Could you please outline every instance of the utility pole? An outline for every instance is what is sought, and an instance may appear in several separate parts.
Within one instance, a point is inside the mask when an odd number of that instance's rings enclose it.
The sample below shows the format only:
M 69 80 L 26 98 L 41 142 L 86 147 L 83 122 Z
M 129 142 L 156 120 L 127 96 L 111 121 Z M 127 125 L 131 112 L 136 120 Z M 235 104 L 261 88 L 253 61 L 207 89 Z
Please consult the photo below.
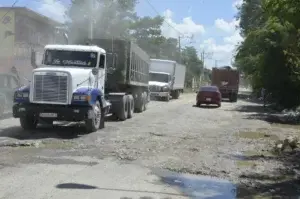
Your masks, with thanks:
M 215 67 L 217 67 L 217 64 L 218 60 L 215 60 Z
M 204 54 L 205 56 L 205 51 L 203 50 L 200 55 L 200 58 L 202 62 L 202 68 L 200 76 L 200 84 L 202 84 L 202 82 L 204 74 L 205 65 L 205 61 L 204 58 L 205 60 Z
M 94 2 L 94 0 L 91 0 L 89 1 L 90 5 L 90 9 L 91 13 L 90 11 L 89 26 L 90 26 L 89 29 L 90 34 L 89 36 L 91 41 L 93 38 L 93 29 L 94 31 L 93 24 L 94 20 L 93 19 Z
M 179 63 L 181 64 L 182 61 L 181 56 L 181 37 L 179 34 L 178 38 L 179 52 Z

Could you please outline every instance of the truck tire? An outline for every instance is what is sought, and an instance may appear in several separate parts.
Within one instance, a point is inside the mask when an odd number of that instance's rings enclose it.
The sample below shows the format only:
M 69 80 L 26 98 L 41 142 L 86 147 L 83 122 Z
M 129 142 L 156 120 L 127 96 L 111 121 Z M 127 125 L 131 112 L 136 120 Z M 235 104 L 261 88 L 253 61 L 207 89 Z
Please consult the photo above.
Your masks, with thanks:
M 21 117 L 20 119 L 20 123 L 21 127 L 25 130 L 32 130 L 36 129 L 38 122 L 38 120 L 33 116 L 35 115 L 26 115 L 25 117 Z
M 134 106 L 134 99 L 132 95 L 128 95 L 128 113 L 127 118 L 132 118 L 133 116 L 135 104 Z
M 87 133 L 91 133 L 97 131 L 101 126 L 101 122 L 105 121 L 104 120 L 103 109 L 101 106 L 99 101 L 97 100 L 95 104 L 94 106 L 93 104 L 93 109 L 94 113 L 93 118 L 85 120 L 86 131 Z
M 143 111 L 146 111 L 147 110 L 148 102 L 148 96 L 146 92 L 144 92 L 143 95 Z
M 230 103 L 231 102 L 237 102 L 237 94 L 235 93 L 231 93 L 229 96 Z
M 173 99 L 178 99 L 179 98 L 179 94 L 180 94 L 178 90 L 176 90 L 175 92 L 174 90 L 173 97 L 172 95 Z
M 136 108 L 135 109 L 137 113 L 139 113 L 143 112 L 144 108 L 144 102 L 143 93 L 138 93 L 138 97 L 137 97 L 135 105 L 136 105 Z
M 5 107 L 5 102 L 1 101 L 0 102 L 0 118 L 4 115 Z
M 169 102 L 170 98 L 170 95 L 168 95 L 168 96 L 163 98 L 164 101 Z
M 116 114 L 117 118 L 122 121 L 125 121 L 127 119 L 128 113 L 128 97 L 129 96 L 126 95 L 122 96 L 122 97 L 119 103 L 118 110 Z

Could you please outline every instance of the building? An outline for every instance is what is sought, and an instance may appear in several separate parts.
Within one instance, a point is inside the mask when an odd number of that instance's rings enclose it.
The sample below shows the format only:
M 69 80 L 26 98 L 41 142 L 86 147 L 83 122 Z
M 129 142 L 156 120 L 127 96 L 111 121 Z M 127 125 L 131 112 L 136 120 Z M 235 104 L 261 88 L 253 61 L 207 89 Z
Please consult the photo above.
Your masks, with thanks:
M 61 25 L 60 23 L 42 15 L 35 12 L 25 7 L 0 7 L 0 72 L 6 72 L 10 70 L 12 66 L 15 66 L 19 72 L 25 76 L 25 78 L 30 78 L 30 74 L 32 69 L 31 64 L 31 49 L 34 49 L 40 52 L 42 52 L 43 47 L 47 44 L 54 43 L 55 41 L 56 27 Z

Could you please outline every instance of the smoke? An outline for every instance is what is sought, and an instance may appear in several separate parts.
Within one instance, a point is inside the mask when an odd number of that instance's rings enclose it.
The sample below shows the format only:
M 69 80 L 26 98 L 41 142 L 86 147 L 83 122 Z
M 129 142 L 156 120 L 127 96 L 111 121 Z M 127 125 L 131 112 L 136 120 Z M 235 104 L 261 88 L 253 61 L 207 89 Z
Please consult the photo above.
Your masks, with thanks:
M 129 31 L 128 26 L 135 16 L 135 8 L 136 0 L 123 1 L 119 0 L 97 0 L 91 7 L 90 1 L 79 1 L 75 1 L 67 12 L 70 19 L 69 27 L 70 31 L 69 35 L 73 42 L 85 42 L 82 40 L 89 38 L 89 34 L 91 30 L 90 23 L 92 22 L 93 27 L 92 29 L 94 38 L 102 38 L 110 37 L 119 38 L 125 38 L 129 36 Z

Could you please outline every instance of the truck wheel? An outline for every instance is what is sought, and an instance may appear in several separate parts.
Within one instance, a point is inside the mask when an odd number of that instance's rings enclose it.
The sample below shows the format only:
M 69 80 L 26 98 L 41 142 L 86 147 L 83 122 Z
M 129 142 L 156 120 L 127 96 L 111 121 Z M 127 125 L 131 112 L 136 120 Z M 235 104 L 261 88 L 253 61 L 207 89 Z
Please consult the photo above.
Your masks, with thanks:
M 148 102 L 148 96 L 146 92 L 144 92 L 143 95 L 143 111 L 146 111 L 147 110 Z
M 128 102 L 127 98 L 128 99 L 127 95 L 124 95 L 120 101 L 118 110 L 117 114 L 116 114 L 119 120 L 124 121 L 127 119 L 128 113 Z
M 163 99 L 165 100 L 163 101 L 169 102 L 170 98 L 170 95 L 169 95 Z
M 5 109 L 5 103 L 1 101 L 0 102 L 0 117 L 2 117 L 4 113 Z
M 134 109 L 134 99 L 132 95 L 128 95 L 128 114 L 127 118 L 132 118 L 133 117 Z
M 137 102 L 136 105 L 136 112 L 140 113 L 143 112 L 144 106 L 144 104 L 143 93 L 139 93 L 138 96 L 137 100 L 135 101 Z
M 179 97 L 179 91 L 177 89 L 175 92 L 174 90 L 173 97 L 174 99 L 178 99 Z
M 20 123 L 21 127 L 25 130 L 31 130 L 36 129 L 38 122 L 36 118 L 35 119 L 34 115 L 28 115 L 24 117 L 21 117 L 20 119 Z
M 89 119 L 88 118 L 85 122 L 86 127 L 86 131 L 89 133 L 97 131 L 97 130 L 101 128 L 100 127 L 102 117 L 104 118 L 103 114 L 102 116 L 102 112 L 101 108 L 102 109 L 100 105 L 100 102 L 98 101 L 96 101 L 95 105 L 93 107 L 93 118 Z
M 99 129 L 101 129 L 105 128 L 105 110 L 102 106 L 101 111 L 101 116 L 100 125 Z

